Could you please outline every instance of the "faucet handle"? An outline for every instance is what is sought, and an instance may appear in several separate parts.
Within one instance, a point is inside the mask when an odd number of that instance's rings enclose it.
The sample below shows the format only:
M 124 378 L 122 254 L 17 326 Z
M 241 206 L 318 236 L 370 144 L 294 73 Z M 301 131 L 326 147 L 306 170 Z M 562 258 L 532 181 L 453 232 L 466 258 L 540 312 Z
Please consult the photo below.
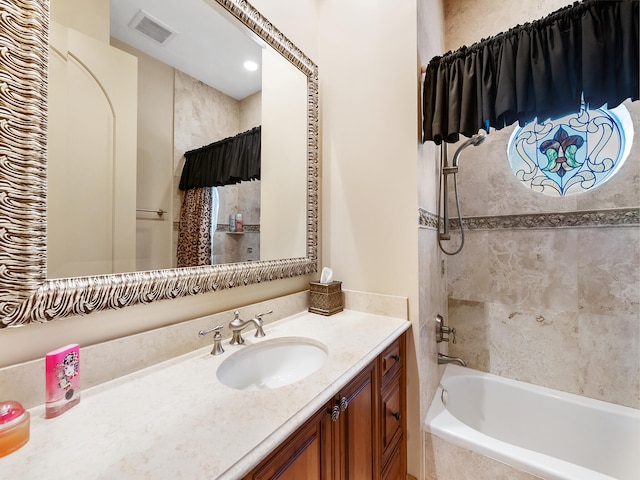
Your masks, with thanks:
M 265 333 L 263 329 L 263 322 L 262 317 L 269 314 L 273 313 L 273 310 L 269 310 L 269 311 L 255 315 L 254 318 L 256 322 L 256 331 L 254 336 L 258 338 L 264 337 Z
M 204 336 L 214 331 L 214 341 L 212 350 L 210 355 L 219 355 L 225 352 L 222 346 L 222 340 L 221 331 L 223 327 L 222 325 L 218 325 L 213 328 L 209 330 L 199 330 L 199 336 Z
M 199 336 L 204 336 L 210 333 L 215 332 L 217 333 L 215 334 L 219 334 L 223 327 L 223 325 L 218 325 L 209 330 L 200 330 L 198 333 Z
M 261 321 L 263 316 L 265 315 L 272 314 L 273 312 L 273 310 L 269 310 L 269 311 L 255 315 L 255 319 L 259 320 Z
M 449 328 L 449 333 L 451 336 L 452 343 L 454 344 L 458 343 L 456 341 L 456 330 L 454 327 L 450 327 L 452 328 Z
M 439 313 L 436 317 L 436 342 L 441 343 L 439 342 L 445 341 L 449 342 L 451 335 L 451 342 L 455 344 L 456 342 L 456 330 L 454 327 L 450 327 L 444 324 L 444 319 Z

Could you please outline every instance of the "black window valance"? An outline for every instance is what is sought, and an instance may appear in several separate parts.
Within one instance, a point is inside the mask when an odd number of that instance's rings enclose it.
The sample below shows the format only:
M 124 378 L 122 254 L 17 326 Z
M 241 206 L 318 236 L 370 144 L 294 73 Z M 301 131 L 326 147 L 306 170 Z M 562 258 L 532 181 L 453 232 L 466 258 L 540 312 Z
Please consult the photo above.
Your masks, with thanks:
M 517 121 L 522 125 L 534 119 L 556 118 L 579 111 L 582 99 L 593 109 L 606 104 L 612 109 L 628 98 L 636 101 L 639 97 L 638 0 L 586 0 L 559 10 L 540 20 L 517 27 L 491 38 L 432 59 L 426 69 L 423 91 L 423 141 L 433 140 L 436 144 L 459 141 L 459 133 L 469 137 L 479 130 L 500 129 Z
M 180 190 L 187 190 L 192 188 L 221 186 L 235 184 L 243 181 L 260 180 L 261 150 L 261 127 L 256 127 L 250 130 L 185 153 L 185 161 L 179 185 Z

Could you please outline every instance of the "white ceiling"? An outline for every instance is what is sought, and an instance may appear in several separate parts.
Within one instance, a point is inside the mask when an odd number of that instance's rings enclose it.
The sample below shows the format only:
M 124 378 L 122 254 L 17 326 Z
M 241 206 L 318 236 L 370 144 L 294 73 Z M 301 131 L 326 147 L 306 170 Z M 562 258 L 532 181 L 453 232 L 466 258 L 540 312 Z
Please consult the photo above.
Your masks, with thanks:
M 235 18 L 223 18 L 220 14 L 229 15 L 213 0 L 111 0 L 111 35 L 119 40 L 132 46 L 143 52 L 192 76 L 238 100 L 261 90 L 261 47 L 257 42 L 257 38 Z M 128 26 L 141 10 L 163 25 L 176 33 L 162 45 Z M 255 71 L 247 71 L 242 64 L 248 60 L 255 62 L 260 67 Z

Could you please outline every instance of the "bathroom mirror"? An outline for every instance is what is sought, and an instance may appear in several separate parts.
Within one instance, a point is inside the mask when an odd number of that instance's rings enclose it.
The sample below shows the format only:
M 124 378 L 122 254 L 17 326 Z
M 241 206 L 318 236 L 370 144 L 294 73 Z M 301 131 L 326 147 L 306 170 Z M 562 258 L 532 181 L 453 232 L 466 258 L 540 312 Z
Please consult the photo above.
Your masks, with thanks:
M 48 90 L 47 279 L 305 256 L 306 237 L 304 229 L 306 213 L 307 76 L 218 5 L 198 0 L 50 0 Z M 191 242 L 178 242 L 180 220 L 184 227 L 194 215 L 178 186 L 186 152 L 246 132 L 261 126 L 261 180 L 217 186 L 212 204 L 212 253 L 206 260 L 199 255 L 187 263 L 176 261 L 177 251 L 191 252 Z M 243 215 L 244 232 L 235 234 L 227 229 L 231 213 Z M 298 188 L 274 195 L 275 185 L 285 182 Z M 287 210 L 273 204 L 280 195 L 286 195 Z M 269 234 L 277 230 L 286 245 Z M 244 68 L 243 63 L 252 61 L 255 71 Z
M 313 273 L 317 271 L 317 238 L 318 166 L 317 150 L 318 122 L 317 66 L 260 13 L 244 0 L 203 0 L 223 8 L 307 77 L 307 141 L 306 158 L 298 159 L 306 166 L 306 226 L 306 254 L 298 257 L 209 266 L 51 279 L 47 279 L 47 120 L 48 116 L 47 79 L 49 28 L 49 4 L 42 0 L 23 0 L 0 3 L 0 109 L 0 266 L 0 327 L 25 325 L 34 322 L 44 322 L 61 317 L 86 314 L 100 310 L 122 308 L 128 306 Z

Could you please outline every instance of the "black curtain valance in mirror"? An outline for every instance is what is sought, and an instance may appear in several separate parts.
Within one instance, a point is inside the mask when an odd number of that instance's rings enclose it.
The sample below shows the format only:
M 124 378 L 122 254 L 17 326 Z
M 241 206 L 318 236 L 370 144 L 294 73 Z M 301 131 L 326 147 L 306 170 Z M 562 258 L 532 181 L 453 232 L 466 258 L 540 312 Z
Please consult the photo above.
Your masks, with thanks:
M 592 109 L 607 104 L 611 109 L 629 97 L 636 101 L 639 97 L 638 0 L 586 0 L 559 10 L 540 20 L 517 27 L 491 38 L 432 59 L 426 69 L 423 90 L 423 141 L 457 142 L 460 134 L 471 136 L 480 130 L 499 129 L 518 121 L 522 125 L 536 118 L 541 119 L 554 118 L 579 111 L 582 98 Z
M 260 179 L 261 152 L 261 128 L 260 126 L 228 138 L 214 142 L 208 145 L 185 153 L 185 163 L 179 185 L 180 190 L 186 190 L 194 188 L 220 186 L 235 184 L 244 181 Z

